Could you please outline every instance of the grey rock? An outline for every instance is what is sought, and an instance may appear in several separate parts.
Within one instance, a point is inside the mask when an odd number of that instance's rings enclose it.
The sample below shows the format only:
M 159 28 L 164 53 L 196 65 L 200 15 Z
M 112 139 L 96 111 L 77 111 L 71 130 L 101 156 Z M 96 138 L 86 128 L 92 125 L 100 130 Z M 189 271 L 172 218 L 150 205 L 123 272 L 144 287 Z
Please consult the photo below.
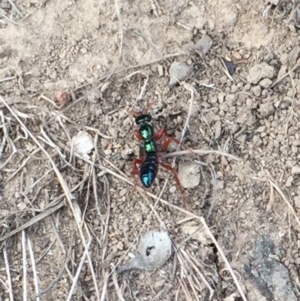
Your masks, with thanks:
M 249 73 L 247 77 L 247 81 L 252 84 L 256 84 L 261 80 L 264 78 L 268 78 L 270 79 L 274 78 L 275 74 L 275 72 L 274 67 L 267 64 L 268 63 L 263 62 L 263 63 L 258 64 L 249 69 Z
M 296 166 L 293 166 L 291 171 L 293 175 L 294 174 L 300 174 L 300 166 L 298 165 L 294 165 Z
M 299 55 L 300 49 L 300 47 L 299 46 L 295 46 L 291 51 L 288 56 L 288 62 L 290 67 L 293 67 L 295 65 Z
M 269 78 L 265 78 L 260 81 L 260 86 L 266 89 L 270 87 L 272 84 L 272 80 L 268 79 Z
M 253 90 L 253 94 L 257 97 L 259 97 L 261 94 L 261 87 L 259 86 L 255 86 L 254 88 L 253 86 L 252 92 Z
M 255 242 L 255 250 L 248 262 L 245 263 L 244 268 L 246 276 L 246 286 L 250 292 L 251 288 L 255 288 L 258 294 L 255 299 L 250 296 L 251 300 L 275 300 L 296 301 L 297 299 L 294 292 L 288 269 L 280 262 L 280 257 L 283 257 L 283 252 L 282 248 L 276 246 L 270 238 L 266 236 L 264 236 Z
M 261 104 L 259 109 L 258 110 L 263 117 L 266 117 L 272 114 L 275 110 L 274 106 L 270 103 L 263 103 L 265 104 Z
M 194 47 L 195 51 L 200 55 L 203 56 L 208 52 L 211 47 L 213 43 L 213 41 L 207 34 L 203 35 L 201 39 L 197 41 L 197 42 Z
M 180 81 L 184 81 L 192 72 L 192 66 L 188 66 L 185 62 L 173 62 L 171 66 L 170 65 L 169 73 L 170 77 L 169 86 L 174 86 L 180 82 Z

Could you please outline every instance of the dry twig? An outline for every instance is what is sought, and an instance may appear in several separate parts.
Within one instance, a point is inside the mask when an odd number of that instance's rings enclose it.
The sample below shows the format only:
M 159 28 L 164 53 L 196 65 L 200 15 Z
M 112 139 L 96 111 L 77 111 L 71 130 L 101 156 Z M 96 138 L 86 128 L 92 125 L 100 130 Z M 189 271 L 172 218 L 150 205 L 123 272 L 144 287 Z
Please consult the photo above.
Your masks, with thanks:
M 36 269 L 36 265 L 33 251 L 31 241 L 28 237 L 27 241 L 28 245 L 28 249 L 31 261 L 32 268 L 34 281 L 35 293 L 37 297 L 39 294 L 39 287 L 38 274 Z M 35 300 L 40 301 L 40 298 L 38 297 L 35 298 L 37 299 Z
M 13 293 L 12 283 L 11 278 L 9 262 L 8 260 L 6 246 L 5 246 L 3 250 L 4 261 L 5 263 L 7 278 L 8 286 L 9 296 L 9 300 L 12 301 L 14 300 Z

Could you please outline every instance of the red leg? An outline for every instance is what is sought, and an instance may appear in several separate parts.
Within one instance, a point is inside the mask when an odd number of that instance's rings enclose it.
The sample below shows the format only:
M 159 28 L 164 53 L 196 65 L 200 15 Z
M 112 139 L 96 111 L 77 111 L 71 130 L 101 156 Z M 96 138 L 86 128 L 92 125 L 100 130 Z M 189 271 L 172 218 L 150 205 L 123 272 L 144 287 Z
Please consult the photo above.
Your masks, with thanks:
M 145 159 L 146 158 L 138 158 L 134 160 L 133 165 L 132 173 L 134 176 L 134 183 L 132 191 L 132 193 L 134 193 L 137 185 L 137 180 L 139 179 L 135 176 L 139 174 L 139 172 L 138 165 L 142 164 Z
M 154 136 L 154 140 L 156 140 L 156 141 L 160 139 L 164 136 L 166 137 L 166 140 L 163 142 L 162 147 L 162 151 L 165 151 L 168 147 L 171 142 L 175 142 L 177 144 L 182 146 L 187 149 L 188 147 L 181 143 L 180 142 L 178 139 L 171 137 L 170 137 L 165 129 L 162 129 L 158 131 L 160 132 L 155 133 Z
M 173 173 L 176 183 L 180 190 L 180 191 L 185 203 L 187 203 L 188 200 L 187 199 L 184 191 L 180 183 L 180 181 L 176 172 L 174 168 L 171 166 L 160 162 L 160 165 L 169 171 L 171 171 Z
M 138 165 L 142 164 L 144 162 L 145 158 L 138 158 L 134 160 L 133 165 L 132 174 L 134 175 L 138 175 L 139 173 Z
M 167 131 L 165 129 L 161 129 L 156 133 L 154 135 L 154 140 L 156 140 L 156 141 L 160 139 L 164 136 L 168 137 Z
M 134 131 L 134 134 L 138 140 L 142 141 L 143 139 L 140 134 L 138 130 L 136 128 Z

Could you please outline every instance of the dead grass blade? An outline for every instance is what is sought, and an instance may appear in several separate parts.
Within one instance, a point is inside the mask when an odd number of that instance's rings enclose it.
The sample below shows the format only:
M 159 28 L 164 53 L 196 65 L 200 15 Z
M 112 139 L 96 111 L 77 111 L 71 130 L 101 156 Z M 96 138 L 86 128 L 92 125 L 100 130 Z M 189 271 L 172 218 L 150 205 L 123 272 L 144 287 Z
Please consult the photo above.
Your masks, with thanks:
M 267 207 L 267 211 L 268 210 L 272 209 L 270 207 L 274 199 L 274 188 L 277 192 L 285 202 L 295 219 L 298 225 L 300 226 L 300 221 L 294 209 L 290 203 L 290 202 L 279 186 L 275 181 L 271 175 L 269 171 L 266 170 L 265 173 L 266 174 L 265 177 L 261 178 L 254 176 L 251 177 L 252 179 L 262 181 L 267 181 L 271 187 L 270 188 L 270 199 Z
M 177 156 L 186 155 L 196 154 L 201 155 L 216 154 L 214 155 L 222 156 L 226 157 L 235 161 L 241 161 L 241 159 L 235 156 L 222 151 L 213 150 L 209 150 L 203 149 L 196 150 L 190 149 L 192 150 L 187 150 L 172 152 L 173 153 L 162 154 L 162 157 L 165 158 Z
M 24 229 L 22 232 L 22 254 L 23 272 L 23 301 L 27 301 L 27 264 L 26 247 L 26 235 Z
M 65 202 L 64 202 L 60 200 L 56 200 L 51 203 L 41 213 L 19 227 L 15 229 L 1 237 L 0 238 L 0 242 L 4 241 L 8 238 L 18 233 L 34 224 L 55 212 L 59 209 L 65 206 Z
M 269 184 L 274 188 L 281 197 L 286 203 L 291 212 L 299 226 L 300 226 L 300 221 L 294 209 L 285 195 L 280 188 L 276 183 L 269 179 L 268 180 Z
M 183 291 L 186 298 L 186 301 L 193 301 L 193 300 L 189 292 L 189 290 L 186 286 L 184 282 L 182 281 L 181 280 L 178 276 L 177 278 L 179 283 Z
M 109 273 L 107 272 L 105 272 L 104 277 L 104 282 L 103 284 L 101 297 L 100 301 L 105 301 L 105 299 L 107 292 L 108 281 L 109 277 Z
M 11 5 L 13 9 L 14 10 L 15 10 L 20 17 L 23 18 L 24 15 L 23 14 L 17 7 L 12 0 L 8 0 L 8 1 Z
M 23 169 L 27 163 L 32 157 L 33 156 L 41 150 L 38 148 L 32 152 L 21 164 L 14 173 L 10 175 L 7 179 L 7 181 L 10 181 L 13 177 L 14 179 L 15 175 Z
M 81 223 L 76 214 L 75 209 L 73 205 L 72 199 L 74 199 L 74 198 L 65 181 L 57 167 L 49 154 L 35 137 L 29 130 L 12 109 L 7 103 L 4 99 L 4 98 L 0 96 L 0 99 L 6 107 L 22 127 L 24 132 L 30 137 L 43 152 L 46 156 L 50 162 L 56 175 L 65 195 L 68 202 L 68 204 L 72 211 L 81 239 L 88 257 L 89 265 L 92 275 L 93 273 L 93 269 L 91 263 L 92 262 L 90 257 L 88 253 L 87 246 L 85 241 L 85 237 L 82 230 Z M 97 295 L 99 301 L 99 292 Z M 96 287 L 96 293 L 97 291 L 97 285 Z
M 39 288 L 38 273 L 37 273 L 35 260 L 32 246 L 31 241 L 28 237 L 27 244 L 28 242 L 28 249 L 31 261 L 32 268 L 34 281 L 35 293 L 37 297 L 39 294 Z M 38 297 L 35 298 L 37 299 L 35 300 L 40 301 L 40 298 Z
M 212 240 L 216 247 L 218 251 L 226 265 L 228 270 L 230 273 L 233 279 L 241 297 L 243 301 L 247 301 L 247 299 L 245 295 L 237 278 L 235 274 L 221 248 L 216 240 L 214 236 L 207 225 L 203 217 L 199 217 L 200 220 L 204 226 Z
M 197 260 L 195 258 L 190 256 L 185 250 L 181 249 L 180 250 L 184 257 L 188 262 L 191 267 L 196 271 L 197 275 L 195 275 L 194 276 L 195 281 L 196 280 L 198 279 L 197 274 L 198 275 L 200 279 L 204 282 L 206 286 L 209 290 L 210 291 L 210 295 L 209 300 L 211 300 L 214 294 L 214 290 L 210 285 L 198 268 L 194 263 L 195 262 L 192 262 Z
M 86 245 L 86 248 L 82 256 L 80 263 L 79 263 L 77 271 L 74 278 L 73 277 L 73 282 L 70 290 L 66 301 L 70 301 L 72 298 L 73 293 L 75 288 L 77 284 L 78 279 L 83 266 L 85 262 L 86 258 L 88 255 L 90 245 L 92 241 L 92 239 L 90 236 L 89 240 Z
M 122 295 L 120 288 L 118 284 L 117 277 L 117 275 L 115 271 L 115 268 L 113 268 L 112 276 L 114 287 L 115 285 L 115 290 L 116 290 L 119 301 L 126 301 Z
M 4 261 L 5 263 L 7 278 L 8 286 L 9 296 L 9 300 L 12 301 L 14 300 L 13 293 L 11 277 L 10 270 L 9 262 L 8 260 L 6 246 L 5 246 L 3 250 Z

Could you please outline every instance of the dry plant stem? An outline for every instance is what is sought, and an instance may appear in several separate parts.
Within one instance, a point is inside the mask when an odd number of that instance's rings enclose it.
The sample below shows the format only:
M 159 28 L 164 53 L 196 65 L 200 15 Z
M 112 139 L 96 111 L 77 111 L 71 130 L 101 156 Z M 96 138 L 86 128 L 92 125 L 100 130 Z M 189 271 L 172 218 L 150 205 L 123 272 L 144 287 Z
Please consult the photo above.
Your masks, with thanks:
M 23 18 L 24 15 L 22 13 L 16 6 L 13 2 L 12 0 L 8 0 L 8 1 L 16 12 L 17 12 L 20 17 Z
M 189 291 L 185 285 L 185 283 L 181 281 L 181 280 L 178 276 L 177 278 L 179 283 L 185 295 L 187 301 L 193 301 L 192 297 L 191 296 L 189 293 Z
M 8 233 L 1 237 L 0 238 L 0 242 L 4 241 L 8 238 L 14 235 L 27 228 L 36 223 L 55 212 L 59 209 L 66 205 L 65 204 L 63 201 L 56 202 L 58 201 L 53 201 L 45 210 L 38 215 L 33 218 L 16 229 Z
M 100 301 L 105 301 L 105 299 L 107 292 L 107 288 L 109 276 L 109 273 L 107 272 L 105 272 L 104 277 L 104 281 L 102 289 L 102 292 Z
M 26 235 L 24 229 L 22 232 L 22 250 L 23 274 L 23 301 L 27 301 L 27 264 L 26 247 Z
M 117 274 L 115 272 L 115 267 L 113 268 L 112 277 L 113 281 L 115 288 L 115 289 L 117 293 L 118 299 L 121 301 L 126 301 L 123 297 L 120 289 L 118 283 L 117 278 Z
M 80 220 L 78 220 L 72 201 L 74 198 L 69 189 L 64 179 L 59 171 L 56 166 L 51 157 L 48 153 L 34 136 L 27 128 L 11 108 L 6 102 L 3 97 L 0 96 L 0 99 L 15 118 L 23 128 L 24 132 L 28 134 L 37 145 L 44 153 L 49 160 L 59 181 L 62 188 L 64 192 L 70 208 L 71 208 L 73 215 L 75 218 L 76 224 L 85 248 L 85 252 L 88 254 L 87 248 L 84 235 L 82 229 L 81 225 Z M 92 271 L 92 267 L 90 266 L 90 267 Z M 88 255 L 89 259 L 91 258 Z M 88 261 L 91 262 L 91 260 Z
M 7 129 L 5 125 L 5 120 L 4 115 L 2 111 L 0 111 L 0 114 L 2 123 L 3 133 L 4 133 L 2 142 L 0 148 L 0 159 L 2 158 L 4 150 L 4 148 L 6 144 L 8 134 L 7 133 Z
M 191 149 L 191 150 L 176 151 L 176 152 L 166 154 L 162 154 L 162 157 L 165 158 L 177 156 L 188 155 L 190 155 L 194 153 L 200 155 L 204 155 L 213 154 L 226 157 L 233 160 L 237 161 L 241 161 L 241 159 L 225 152 L 214 150 L 206 150 L 202 149 L 196 150 Z
M 204 226 L 212 240 L 216 247 L 218 251 L 226 265 L 233 279 L 241 297 L 243 301 L 247 301 L 247 299 L 243 292 L 239 282 L 236 276 L 222 250 L 206 223 L 203 217 L 199 217 L 200 220 Z
M 6 246 L 5 246 L 3 250 L 3 254 L 5 263 L 7 278 L 8 284 L 9 296 L 9 300 L 12 301 L 14 300 L 12 286 L 11 276 L 10 272 L 10 268 L 7 255 Z
M 137 96 L 137 101 L 141 100 L 142 99 L 143 99 L 147 84 L 148 84 L 149 78 L 148 74 L 145 73 L 140 71 L 135 71 L 137 72 L 134 72 L 126 76 L 127 79 L 131 78 L 133 75 L 140 74 L 144 75 L 146 78 L 145 82 L 138 97 Z M 133 107 L 136 103 L 136 102 L 133 105 Z
M 191 288 L 194 295 L 195 299 L 192 300 L 195 300 L 200 301 L 197 295 L 197 294 L 194 282 L 192 277 L 190 276 L 192 275 L 187 275 L 187 278 L 189 283 L 189 287 Z
M 93 283 L 94 285 L 97 298 L 98 301 L 100 301 L 100 295 L 98 287 L 98 285 L 95 273 L 93 266 L 93 263 L 90 254 L 87 249 L 87 257 L 90 268 L 90 271 L 92 275 Z M 86 223 L 84 221 L 84 227 L 88 235 L 90 242 L 92 241 L 92 238 L 88 229 L 88 227 Z
M 38 276 L 36 268 L 35 260 L 33 251 L 31 242 L 29 238 L 27 240 L 28 245 L 28 249 L 30 256 L 32 268 L 34 281 L 35 293 L 37 296 L 39 293 L 39 285 Z M 37 299 L 35 300 L 40 301 L 40 298 L 38 297 L 35 298 Z
M 124 34 L 123 25 L 121 17 L 120 8 L 119 10 L 118 0 L 115 0 L 116 13 L 118 18 L 121 34 L 121 40 L 119 48 L 119 56 L 118 60 L 120 64 L 122 62 L 123 50 L 123 44 Z
M 49 251 L 55 243 L 56 241 L 56 239 L 54 239 L 50 245 L 49 245 L 45 251 L 43 251 L 42 255 L 37 259 L 36 264 L 38 265 L 41 260 L 47 255 Z M 22 232 L 23 234 L 23 231 Z
M 292 69 L 291 69 L 280 78 L 275 81 L 270 87 L 271 90 L 274 87 L 286 77 L 291 73 L 289 72 L 292 72 L 297 69 L 300 65 L 299 63 L 296 63 Z
M 156 59 L 152 61 L 124 68 L 114 71 L 114 74 L 118 74 L 129 70 L 132 69 L 146 67 L 146 66 L 154 64 L 163 60 L 165 60 L 180 56 L 186 55 L 189 53 L 183 52 L 179 53 L 176 53 L 167 55 L 163 57 Z M 97 82 L 99 82 L 103 80 L 108 78 L 108 77 L 112 76 L 111 72 L 110 72 L 105 75 L 102 76 L 98 79 L 90 83 L 81 85 L 75 89 L 74 88 L 74 92 L 86 87 L 87 86 L 93 85 Z M 101 88 L 102 83 L 101 85 L 96 86 L 97 89 Z
M 73 282 L 66 301 L 70 301 L 71 299 L 75 288 L 81 271 L 86 259 L 90 245 L 92 241 L 92 238 L 90 237 L 88 242 L 85 245 L 86 247 L 81 259 L 80 263 L 79 263 L 77 271 L 75 277 L 73 278 Z
M 23 169 L 27 163 L 32 157 L 33 156 L 41 150 L 38 148 L 32 152 L 22 163 L 13 174 L 8 177 L 7 180 L 8 181 L 10 181 L 20 170 L 21 172 L 22 167 Z
M 99 135 L 101 137 L 107 139 L 113 139 L 113 137 L 109 136 L 106 135 L 102 133 L 97 129 L 86 126 L 83 127 L 86 129 L 92 131 Z
M 64 198 L 64 194 L 62 194 L 50 203 L 41 213 L 30 220 L 21 226 L 14 230 L 1 237 L 0 238 L 0 242 L 1 242 L 21 231 L 36 223 L 55 212 L 64 206 L 65 206 L 65 202 L 61 200 Z M 71 193 L 72 192 L 76 191 L 81 184 L 81 181 L 80 183 L 75 186 L 75 187 L 71 189 Z
M 47 288 L 41 291 L 40 292 L 38 296 L 35 296 L 36 298 L 41 296 L 49 292 L 55 285 L 60 279 L 63 274 L 64 271 L 69 260 L 69 258 L 67 258 L 65 263 L 63 265 L 58 274 L 55 278 L 47 287 Z
M 4 288 L 8 291 L 9 291 L 9 289 L 6 284 L 2 279 L 3 278 L 0 278 L 0 282 Z
M 269 184 L 273 186 L 277 192 L 282 198 L 286 203 L 295 219 L 299 226 L 300 226 L 300 221 L 294 209 L 290 203 L 287 198 L 277 184 L 276 184 L 269 179 L 268 180 Z
M 55 107 L 55 108 L 60 109 L 64 106 L 63 105 L 59 106 L 56 105 L 54 101 L 42 94 L 41 96 L 40 94 L 39 100 L 41 99 L 45 100 Z
M 209 290 L 210 291 L 210 295 L 209 300 L 211 300 L 214 294 L 214 290 L 213 289 L 203 275 L 199 270 L 195 264 L 194 264 L 192 260 L 189 256 L 189 255 L 185 250 L 181 249 L 180 250 L 180 251 L 184 256 L 192 267 L 193 267 L 197 274 L 198 274 Z
M 190 100 L 190 104 L 188 113 L 184 127 L 182 131 L 181 136 L 180 142 L 182 143 L 184 137 L 187 130 L 188 130 L 189 126 L 189 121 L 192 114 L 193 103 L 194 103 L 195 90 L 191 85 L 184 83 L 183 85 L 185 89 L 189 91 L 191 95 Z

